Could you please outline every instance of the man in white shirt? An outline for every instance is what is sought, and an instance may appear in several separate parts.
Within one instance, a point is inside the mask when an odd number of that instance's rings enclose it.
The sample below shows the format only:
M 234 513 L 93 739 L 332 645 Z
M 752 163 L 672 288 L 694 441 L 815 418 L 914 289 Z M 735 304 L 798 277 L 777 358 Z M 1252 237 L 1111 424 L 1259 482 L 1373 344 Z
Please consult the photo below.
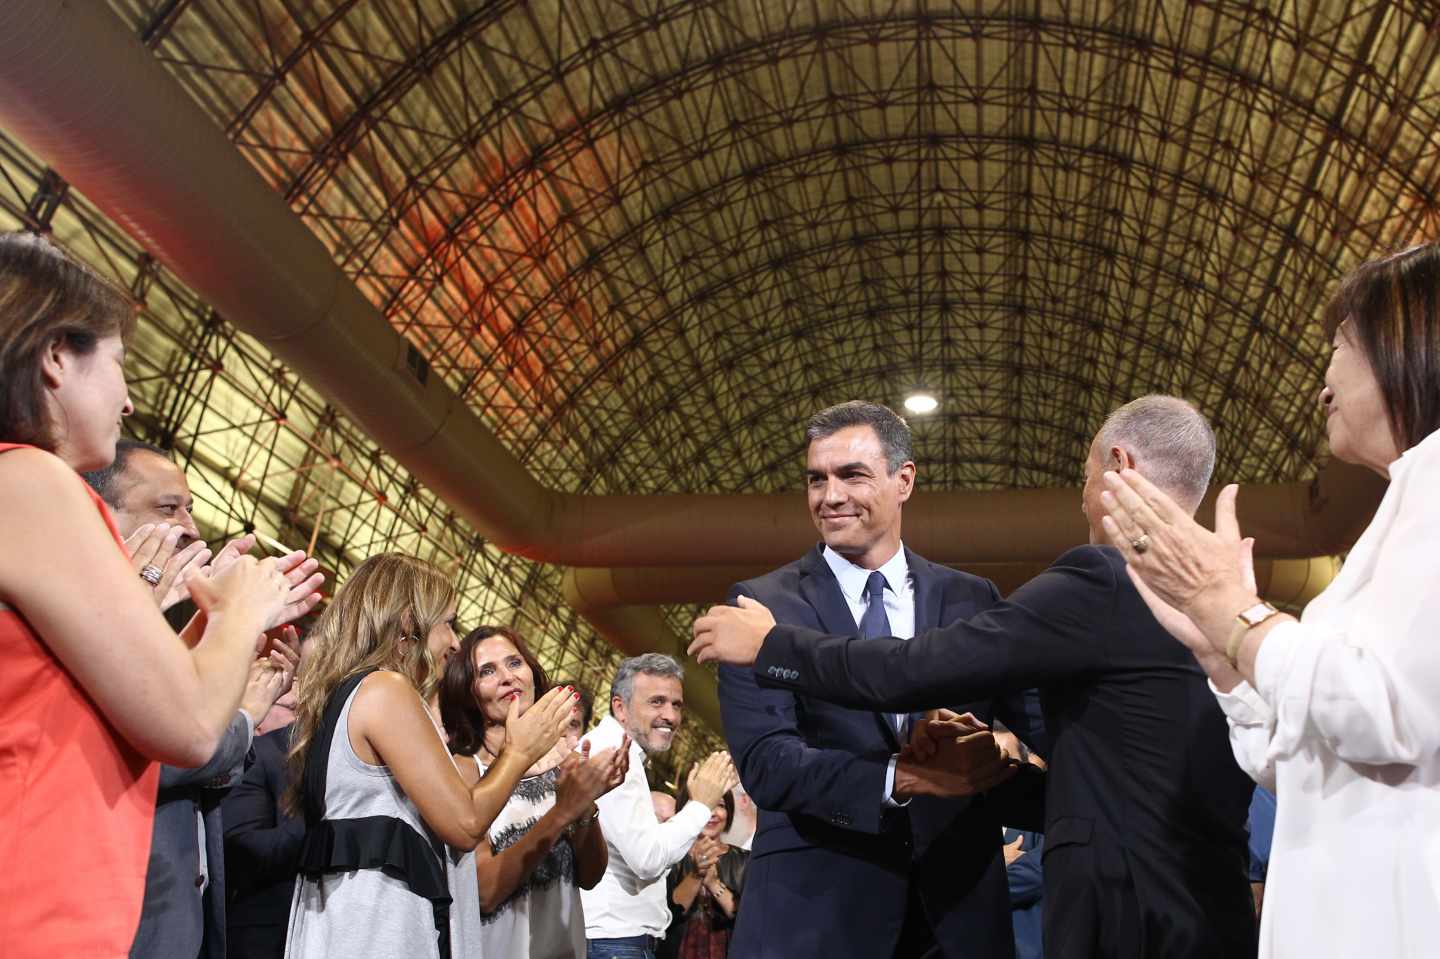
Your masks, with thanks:
M 609 861 L 605 875 L 595 888 L 581 893 L 586 923 L 587 959 L 653 959 L 655 942 L 662 938 L 670 920 L 665 878 L 670 866 L 683 859 L 725 793 L 739 781 L 727 755 L 716 752 L 693 769 L 688 780 L 689 802 L 664 823 L 657 818 L 644 768 L 644 756 L 666 753 L 683 718 L 682 668 L 671 656 L 651 653 L 622 661 L 611 687 L 610 715 L 585 737 L 593 753 L 618 746 L 626 734 L 631 740 L 630 768 L 622 784 L 597 800 L 600 822 L 608 844 Z

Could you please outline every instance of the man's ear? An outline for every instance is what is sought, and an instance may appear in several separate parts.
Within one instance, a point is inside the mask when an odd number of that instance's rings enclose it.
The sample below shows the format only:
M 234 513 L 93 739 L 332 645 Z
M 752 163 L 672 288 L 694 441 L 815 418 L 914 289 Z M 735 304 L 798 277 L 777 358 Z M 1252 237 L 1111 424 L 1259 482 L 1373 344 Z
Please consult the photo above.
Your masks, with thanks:
M 1111 446 L 1108 452 L 1107 467 L 1118 472 L 1128 468 L 1136 468 L 1135 460 L 1129 451 L 1119 446 Z
M 623 699 L 619 696 L 612 696 L 610 707 L 611 715 L 623 726 L 626 719 L 626 712 Z
M 916 465 L 908 460 L 897 469 L 897 477 L 900 485 L 899 494 L 902 503 L 908 500 L 913 491 L 916 477 Z

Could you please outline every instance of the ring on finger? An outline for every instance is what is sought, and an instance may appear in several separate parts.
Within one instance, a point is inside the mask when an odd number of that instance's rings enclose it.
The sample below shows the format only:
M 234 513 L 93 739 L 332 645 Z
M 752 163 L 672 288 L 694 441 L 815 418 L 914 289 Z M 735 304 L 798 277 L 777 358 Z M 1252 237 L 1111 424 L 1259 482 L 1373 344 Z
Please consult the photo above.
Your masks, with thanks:
M 1150 538 L 1147 533 L 1143 532 L 1131 542 L 1131 546 L 1137 554 L 1144 554 L 1151 546 Z
M 159 584 L 163 576 L 163 569 L 155 564 L 151 563 L 143 566 L 139 573 L 140 577 L 153 587 Z

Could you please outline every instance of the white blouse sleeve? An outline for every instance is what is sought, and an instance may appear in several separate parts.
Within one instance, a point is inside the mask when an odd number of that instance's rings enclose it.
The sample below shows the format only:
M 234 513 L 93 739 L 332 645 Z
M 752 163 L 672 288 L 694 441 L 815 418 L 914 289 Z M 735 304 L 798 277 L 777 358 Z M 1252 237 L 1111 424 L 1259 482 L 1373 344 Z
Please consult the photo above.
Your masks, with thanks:
M 1221 693 L 1211 682 L 1210 687 L 1226 717 L 1232 751 L 1240 768 L 1256 782 L 1273 792 L 1276 788 L 1274 759 L 1268 754 L 1276 723 L 1274 713 L 1249 682 L 1242 681 L 1228 693 Z
M 1267 755 L 1270 760 L 1292 753 L 1306 740 L 1318 740 L 1342 761 L 1363 764 L 1416 764 L 1440 751 L 1440 497 L 1426 487 L 1432 475 L 1410 475 L 1395 514 L 1376 552 L 1369 580 L 1352 595 L 1320 616 L 1274 627 L 1262 642 L 1256 664 L 1256 688 L 1275 714 L 1275 726 Z

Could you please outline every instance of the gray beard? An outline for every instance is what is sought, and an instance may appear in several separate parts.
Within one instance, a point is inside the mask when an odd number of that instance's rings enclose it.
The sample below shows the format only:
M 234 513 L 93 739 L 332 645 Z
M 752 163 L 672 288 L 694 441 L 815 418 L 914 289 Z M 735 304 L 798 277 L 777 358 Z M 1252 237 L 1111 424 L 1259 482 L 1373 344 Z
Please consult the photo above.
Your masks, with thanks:
M 650 746 L 649 742 L 655 731 L 653 728 L 649 731 L 651 735 L 641 736 L 637 730 L 627 728 L 626 732 L 630 737 L 632 741 L 638 744 L 646 755 L 661 755 L 668 752 L 673 743 L 674 731 L 671 735 L 671 743 L 657 749 Z

